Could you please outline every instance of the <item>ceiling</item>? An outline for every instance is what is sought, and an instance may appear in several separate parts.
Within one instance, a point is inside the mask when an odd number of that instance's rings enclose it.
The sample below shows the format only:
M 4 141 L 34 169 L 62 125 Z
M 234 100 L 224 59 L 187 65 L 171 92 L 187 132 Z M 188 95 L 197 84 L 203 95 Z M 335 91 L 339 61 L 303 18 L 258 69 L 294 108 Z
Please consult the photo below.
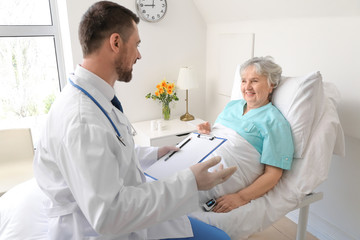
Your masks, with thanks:
M 194 0 L 194 2 L 206 22 L 210 24 L 217 23 L 232 22 L 248 20 L 261 20 L 266 19 L 289 18 L 316 17 L 332 17 L 355 16 L 360 16 L 360 0 Z

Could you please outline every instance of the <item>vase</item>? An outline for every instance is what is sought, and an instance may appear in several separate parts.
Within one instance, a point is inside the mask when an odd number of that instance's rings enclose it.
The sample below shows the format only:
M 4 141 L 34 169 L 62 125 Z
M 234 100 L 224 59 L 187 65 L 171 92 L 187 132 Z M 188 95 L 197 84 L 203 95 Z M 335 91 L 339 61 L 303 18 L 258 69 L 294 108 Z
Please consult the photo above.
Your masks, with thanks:
M 169 120 L 170 118 L 170 108 L 169 103 L 162 103 L 162 111 L 163 119 L 165 120 Z

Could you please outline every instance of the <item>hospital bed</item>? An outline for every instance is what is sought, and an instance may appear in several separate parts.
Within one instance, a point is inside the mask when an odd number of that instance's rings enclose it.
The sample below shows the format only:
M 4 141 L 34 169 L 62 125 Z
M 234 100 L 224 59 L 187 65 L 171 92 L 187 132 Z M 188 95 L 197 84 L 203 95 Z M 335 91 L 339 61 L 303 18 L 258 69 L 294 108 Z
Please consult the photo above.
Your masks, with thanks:
M 339 100 L 339 94 L 335 86 L 329 83 L 323 83 L 320 72 L 314 72 L 302 77 L 284 77 L 273 95 L 273 102 L 288 120 L 292 128 L 295 147 L 295 157 L 292 170 L 285 172 L 281 180 L 273 189 L 263 196 L 243 206 L 228 213 L 198 212 L 191 215 L 208 223 L 219 227 L 227 232 L 232 239 L 245 239 L 252 234 L 262 230 L 295 209 L 300 208 L 297 240 L 304 239 L 306 229 L 308 212 L 310 204 L 321 199 L 324 194 L 314 192 L 317 186 L 326 180 L 333 154 L 344 155 L 344 137 L 336 109 L 336 104 Z M 16 186 L 0 197 L 0 239 L 46 239 L 47 222 L 42 205 L 43 194 L 37 185 L 35 180 L 31 179 Z M 240 78 L 236 75 L 231 99 L 241 98 L 240 89 Z
M 340 95 L 334 84 L 323 82 L 320 72 L 313 72 L 304 76 L 298 77 L 283 77 L 278 87 L 274 92 L 272 102 L 279 109 L 289 122 L 292 130 L 295 149 L 293 165 L 291 171 L 285 171 L 280 181 L 273 189 L 263 196 L 231 212 L 222 214 L 199 212 L 192 216 L 226 231 L 232 239 L 245 239 L 252 234 L 261 231 L 293 210 L 300 208 L 297 233 L 297 240 L 303 240 L 305 237 L 309 207 L 311 203 L 321 200 L 323 196 L 323 192 L 314 192 L 317 187 L 326 180 L 333 154 L 345 156 L 344 135 L 335 106 L 340 101 Z M 240 77 L 237 73 L 235 77 L 231 99 L 235 100 L 241 98 L 240 87 Z

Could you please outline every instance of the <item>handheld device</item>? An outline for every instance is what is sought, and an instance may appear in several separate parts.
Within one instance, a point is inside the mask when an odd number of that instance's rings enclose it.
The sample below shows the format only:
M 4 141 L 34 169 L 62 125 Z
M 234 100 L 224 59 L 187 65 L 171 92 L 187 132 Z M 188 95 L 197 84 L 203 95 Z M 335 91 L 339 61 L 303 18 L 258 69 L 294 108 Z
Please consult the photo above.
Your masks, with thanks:
M 203 205 L 203 209 L 204 207 L 205 211 L 210 211 L 214 208 L 216 204 L 216 200 L 215 199 L 211 199 L 208 201 L 204 204 Z

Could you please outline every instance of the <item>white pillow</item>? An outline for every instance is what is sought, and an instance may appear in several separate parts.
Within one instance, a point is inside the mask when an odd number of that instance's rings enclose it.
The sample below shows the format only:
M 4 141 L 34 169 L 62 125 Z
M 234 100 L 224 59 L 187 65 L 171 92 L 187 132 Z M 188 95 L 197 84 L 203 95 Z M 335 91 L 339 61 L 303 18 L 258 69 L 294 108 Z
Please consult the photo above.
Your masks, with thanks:
M 294 157 L 299 158 L 303 157 L 304 150 L 311 134 L 312 130 L 317 124 L 324 111 L 324 93 L 322 83 L 322 77 L 320 72 L 314 72 L 301 77 L 283 77 L 274 93 L 272 101 L 273 103 L 281 112 L 289 122 L 291 126 L 293 137 L 295 150 Z
M 322 83 L 322 77 L 320 72 L 315 72 L 299 77 L 282 77 L 278 87 L 274 90 L 272 102 L 274 106 L 276 106 L 288 121 L 291 126 L 293 137 L 295 150 L 294 155 L 295 158 L 302 158 L 308 141 L 311 134 L 312 130 L 317 124 L 324 111 L 324 93 Z M 241 80 L 238 66 L 235 76 L 231 99 L 233 100 L 242 98 L 240 88 Z

